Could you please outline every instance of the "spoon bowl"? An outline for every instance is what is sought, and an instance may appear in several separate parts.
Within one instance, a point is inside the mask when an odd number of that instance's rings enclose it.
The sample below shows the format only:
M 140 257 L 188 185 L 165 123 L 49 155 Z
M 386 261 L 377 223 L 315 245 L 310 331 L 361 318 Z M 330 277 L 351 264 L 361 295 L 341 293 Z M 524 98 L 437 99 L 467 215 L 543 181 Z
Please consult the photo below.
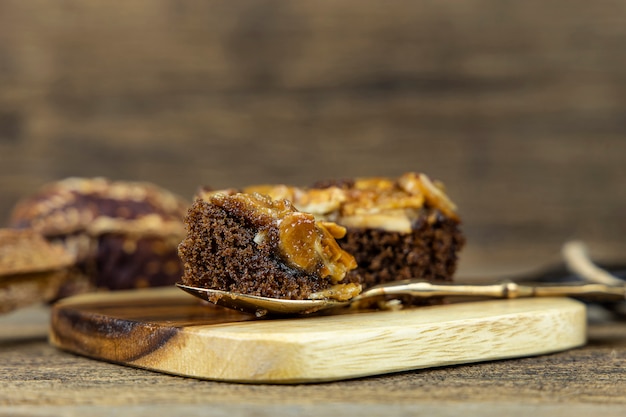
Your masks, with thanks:
M 206 301 L 225 307 L 248 313 L 252 313 L 259 317 L 263 316 L 269 313 L 281 315 L 302 314 L 311 313 L 320 310 L 346 306 L 351 302 L 342 302 L 326 299 L 309 300 L 311 299 L 297 300 L 283 299 L 257 296 L 213 289 L 196 287 L 184 285 L 179 283 L 177 286 L 187 292 Z

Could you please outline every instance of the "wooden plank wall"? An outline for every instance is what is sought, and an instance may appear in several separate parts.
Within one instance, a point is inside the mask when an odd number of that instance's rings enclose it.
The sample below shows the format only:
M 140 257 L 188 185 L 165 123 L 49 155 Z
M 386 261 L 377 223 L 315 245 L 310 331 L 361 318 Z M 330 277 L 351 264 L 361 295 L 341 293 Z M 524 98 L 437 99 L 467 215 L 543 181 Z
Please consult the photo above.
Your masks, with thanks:
M 309 183 L 320 178 L 398 174 L 411 170 L 424 171 L 444 181 L 461 209 L 469 242 L 463 264 L 468 271 L 500 258 L 526 266 L 554 259 L 563 240 L 582 237 L 601 257 L 621 257 L 625 246 L 626 112 L 626 3 L 621 1 L 517 1 L 480 0 L 304 1 L 268 0 L 214 1 L 139 0 L 131 2 L 90 1 L 2 0 L 0 6 L 0 219 L 6 219 L 13 203 L 45 182 L 73 175 L 152 181 L 188 197 L 201 184 L 224 187 L 263 182 Z

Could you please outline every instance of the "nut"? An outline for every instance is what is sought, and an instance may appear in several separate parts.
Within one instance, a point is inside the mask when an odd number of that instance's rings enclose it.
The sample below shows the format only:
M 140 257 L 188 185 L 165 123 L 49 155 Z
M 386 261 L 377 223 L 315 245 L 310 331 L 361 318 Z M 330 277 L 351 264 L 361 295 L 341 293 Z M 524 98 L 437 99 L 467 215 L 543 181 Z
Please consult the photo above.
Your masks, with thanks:
M 332 181 L 323 183 L 317 189 L 284 185 L 259 185 L 246 187 L 242 191 L 246 193 L 258 193 L 266 195 L 273 199 L 285 199 L 291 201 L 298 210 L 314 215 L 317 220 L 329 220 L 347 227 L 373 228 L 404 233 L 411 233 L 413 221 L 418 218 L 424 207 L 436 209 L 453 220 L 459 221 L 455 206 L 445 193 L 442 184 L 431 181 L 425 174 L 409 172 L 395 179 L 380 177 L 357 178 L 349 181 Z

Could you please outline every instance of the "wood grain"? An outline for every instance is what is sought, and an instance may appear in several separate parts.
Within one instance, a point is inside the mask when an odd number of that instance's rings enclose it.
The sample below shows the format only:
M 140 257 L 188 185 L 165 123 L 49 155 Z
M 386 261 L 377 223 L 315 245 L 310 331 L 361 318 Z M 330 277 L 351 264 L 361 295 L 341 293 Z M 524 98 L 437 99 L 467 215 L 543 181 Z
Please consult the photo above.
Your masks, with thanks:
M 57 347 L 95 358 L 180 375 L 235 382 L 276 383 L 298 383 L 337 380 L 439 366 L 542 354 L 569 349 L 584 344 L 586 339 L 586 317 L 584 304 L 563 298 L 487 301 L 393 311 L 330 315 L 293 319 L 259 319 L 211 305 L 201 305 L 197 300 L 175 288 L 111 294 L 91 294 L 65 299 L 53 307 L 50 340 Z

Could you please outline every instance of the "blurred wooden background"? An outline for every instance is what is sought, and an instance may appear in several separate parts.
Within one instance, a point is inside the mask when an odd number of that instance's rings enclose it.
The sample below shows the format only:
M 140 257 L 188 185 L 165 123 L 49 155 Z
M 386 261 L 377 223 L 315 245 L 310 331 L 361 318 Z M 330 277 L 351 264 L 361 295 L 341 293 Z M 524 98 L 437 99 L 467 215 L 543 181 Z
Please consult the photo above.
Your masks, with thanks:
M 188 197 L 203 183 L 222 188 L 270 181 L 307 184 L 320 178 L 400 174 L 415 169 L 444 181 L 461 210 L 468 240 L 460 271 L 473 272 L 494 266 L 528 268 L 558 259 L 561 242 L 575 237 L 586 240 L 597 257 L 626 259 L 626 189 L 626 1 L 503 1 L 493 0 L 297 1 L 273 0 L 208 1 L 0 0 L 0 219 L 5 221 L 14 203 L 46 182 L 70 176 L 105 176 L 117 179 L 152 181 Z

